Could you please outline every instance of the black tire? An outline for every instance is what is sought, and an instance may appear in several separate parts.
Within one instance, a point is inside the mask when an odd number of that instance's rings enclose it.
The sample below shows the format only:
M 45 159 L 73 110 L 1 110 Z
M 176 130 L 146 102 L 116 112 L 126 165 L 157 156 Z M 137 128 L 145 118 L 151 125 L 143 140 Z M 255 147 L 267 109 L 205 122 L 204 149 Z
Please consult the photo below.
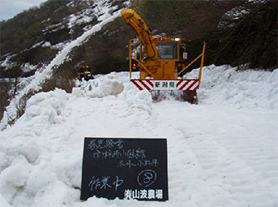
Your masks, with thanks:
M 187 90 L 189 91 L 184 91 L 183 94 L 183 100 L 192 104 L 198 104 L 197 92 L 192 90 Z

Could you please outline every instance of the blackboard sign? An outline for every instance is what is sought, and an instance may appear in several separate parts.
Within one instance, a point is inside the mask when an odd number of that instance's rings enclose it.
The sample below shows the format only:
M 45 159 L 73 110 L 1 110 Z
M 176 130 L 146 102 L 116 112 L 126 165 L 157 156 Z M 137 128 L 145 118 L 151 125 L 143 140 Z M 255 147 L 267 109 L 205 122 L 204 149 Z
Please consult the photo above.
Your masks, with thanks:
M 148 201 L 163 201 L 168 200 L 167 158 L 167 143 L 166 139 L 155 139 L 105 138 L 85 138 L 82 172 L 81 199 L 85 200 L 90 197 L 94 196 L 112 199 L 118 198 L 123 199 L 132 199 Z

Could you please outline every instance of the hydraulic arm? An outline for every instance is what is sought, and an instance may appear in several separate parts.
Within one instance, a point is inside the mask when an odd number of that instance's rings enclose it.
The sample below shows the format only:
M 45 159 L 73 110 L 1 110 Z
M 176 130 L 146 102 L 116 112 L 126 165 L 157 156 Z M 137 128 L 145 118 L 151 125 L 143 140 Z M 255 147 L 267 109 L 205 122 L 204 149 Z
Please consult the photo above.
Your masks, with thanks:
M 154 38 L 152 32 L 145 22 L 134 10 L 130 9 L 126 9 L 121 12 L 123 18 L 126 23 L 127 24 L 132 27 L 137 34 L 138 37 L 143 44 L 145 50 L 146 58 L 149 59 L 156 59 L 158 58 L 156 44 L 155 46 Z

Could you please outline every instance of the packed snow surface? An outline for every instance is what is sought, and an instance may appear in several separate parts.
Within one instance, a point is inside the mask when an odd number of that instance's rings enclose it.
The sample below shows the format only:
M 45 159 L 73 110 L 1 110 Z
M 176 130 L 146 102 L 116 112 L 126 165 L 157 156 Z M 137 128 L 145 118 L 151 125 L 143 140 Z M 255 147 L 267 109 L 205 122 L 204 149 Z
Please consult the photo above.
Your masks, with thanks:
M 212 66 L 204 68 L 203 79 L 199 92 L 199 105 L 193 105 L 173 100 L 167 100 L 157 103 L 152 102 L 150 95 L 147 91 L 140 91 L 130 83 L 128 73 L 112 73 L 87 82 L 82 82 L 78 88 L 74 88 L 71 94 L 59 89 L 45 93 L 36 94 L 28 101 L 25 114 L 13 125 L 0 132 L 0 207 L 7 207 L 61 207 L 109 207 L 129 206 L 140 207 L 144 206 L 153 207 L 159 206 L 172 207 L 278 207 L 278 132 L 277 128 L 278 118 L 278 69 L 271 72 L 250 71 L 238 72 L 233 68 L 226 66 L 218 67 Z M 111 200 L 93 197 L 84 202 L 80 201 L 81 173 L 84 137 L 147 138 L 167 138 L 168 148 L 168 168 L 169 200 L 165 202 L 153 202 L 129 200 Z M 189 76 L 196 76 L 198 71 L 193 71 Z

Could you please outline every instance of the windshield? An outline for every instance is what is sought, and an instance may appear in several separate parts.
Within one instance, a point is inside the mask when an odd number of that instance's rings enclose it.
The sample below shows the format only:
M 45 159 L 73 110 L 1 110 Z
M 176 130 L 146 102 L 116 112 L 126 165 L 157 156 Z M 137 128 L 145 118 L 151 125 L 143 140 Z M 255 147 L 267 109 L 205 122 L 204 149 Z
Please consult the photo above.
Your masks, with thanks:
M 156 43 L 158 54 L 158 58 L 163 59 L 177 59 L 177 43 L 166 43 L 158 42 Z

